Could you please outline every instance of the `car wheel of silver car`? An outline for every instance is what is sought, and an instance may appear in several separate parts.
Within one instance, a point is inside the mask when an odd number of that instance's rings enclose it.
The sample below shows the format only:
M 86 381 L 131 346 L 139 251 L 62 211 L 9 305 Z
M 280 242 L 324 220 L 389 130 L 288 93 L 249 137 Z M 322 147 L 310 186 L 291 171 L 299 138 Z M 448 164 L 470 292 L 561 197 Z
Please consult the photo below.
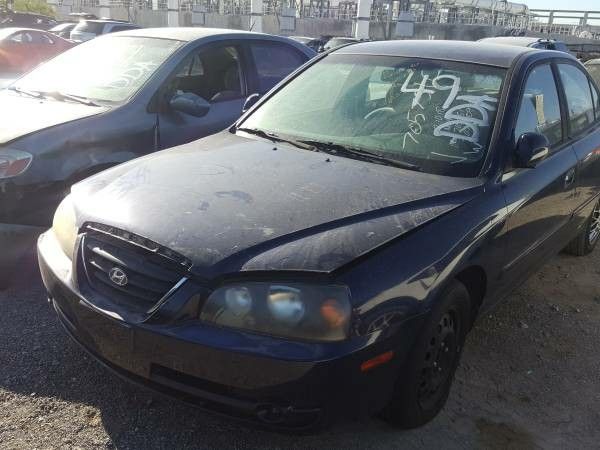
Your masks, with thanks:
M 438 303 L 426 321 L 406 365 L 402 369 L 396 384 L 392 399 L 383 412 L 383 417 L 395 426 L 406 429 L 419 427 L 434 418 L 444 406 L 448 397 L 456 369 L 459 363 L 465 338 L 470 326 L 470 299 L 468 291 L 462 283 L 454 280 L 443 292 Z
M 593 250 L 600 239 L 600 199 L 596 204 L 588 220 L 578 236 L 564 249 L 569 253 L 578 256 L 583 256 L 588 254 L 593 251 Z

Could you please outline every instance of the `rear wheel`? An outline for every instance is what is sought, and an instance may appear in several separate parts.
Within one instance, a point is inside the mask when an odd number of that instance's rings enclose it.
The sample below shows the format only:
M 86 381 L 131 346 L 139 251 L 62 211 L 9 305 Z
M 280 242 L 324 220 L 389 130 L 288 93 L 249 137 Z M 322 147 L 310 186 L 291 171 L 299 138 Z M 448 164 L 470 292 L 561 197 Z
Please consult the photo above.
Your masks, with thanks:
M 593 250 L 600 239 L 600 199 L 596 204 L 585 226 L 577 237 L 566 247 L 565 251 L 576 256 L 583 256 L 588 254 L 593 251 Z
M 398 428 L 414 428 L 425 424 L 435 417 L 446 403 L 455 373 L 459 363 L 463 344 L 470 325 L 470 298 L 467 290 L 463 284 L 455 280 L 443 293 L 439 302 L 424 325 L 420 335 L 397 381 L 391 401 L 383 411 L 383 417 Z

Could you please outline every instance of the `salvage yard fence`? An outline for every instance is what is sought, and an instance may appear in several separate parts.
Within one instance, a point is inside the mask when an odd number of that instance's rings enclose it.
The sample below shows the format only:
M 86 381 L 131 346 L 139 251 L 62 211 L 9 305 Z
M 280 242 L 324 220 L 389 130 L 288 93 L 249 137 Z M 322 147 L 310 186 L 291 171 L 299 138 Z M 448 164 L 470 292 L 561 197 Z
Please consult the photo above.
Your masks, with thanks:
M 528 32 L 556 36 L 567 36 L 595 40 L 600 40 L 600 11 L 576 12 L 582 17 L 569 15 L 555 15 L 554 11 L 536 10 L 528 10 L 524 13 L 488 10 L 476 8 L 453 8 L 449 7 L 425 8 L 423 3 L 413 3 L 408 11 L 399 12 L 397 2 L 387 3 L 373 2 L 370 16 L 371 22 L 384 24 L 397 22 L 401 14 L 417 24 L 466 25 L 473 25 L 503 28 L 507 34 L 522 35 Z M 292 19 L 316 19 L 353 22 L 357 14 L 357 4 L 352 1 L 341 1 L 335 6 L 330 6 L 329 2 L 320 0 L 271 0 L 264 0 L 263 5 L 263 15 L 272 16 L 279 22 L 282 17 Z M 130 20 L 143 16 L 145 11 L 168 11 L 167 0 L 55 0 L 60 12 L 83 12 L 105 6 L 126 11 L 126 18 Z M 212 14 L 225 16 L 244 17 L 250 16 L 250 0 L 178 0 L 178 8 L 181 13 Z M 566 17 L 572 19 L 570 24 L 556 18 Z

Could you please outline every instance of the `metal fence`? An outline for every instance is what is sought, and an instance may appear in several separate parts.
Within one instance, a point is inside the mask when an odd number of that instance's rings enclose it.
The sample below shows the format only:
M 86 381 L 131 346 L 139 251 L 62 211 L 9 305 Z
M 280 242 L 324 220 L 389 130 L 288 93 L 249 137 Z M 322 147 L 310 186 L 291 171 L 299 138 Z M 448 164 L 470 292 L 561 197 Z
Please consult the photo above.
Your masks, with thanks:
M 579 23 L 553 23 L 553 19 L 564 17 L 544 10 L 545 15 L 539 14 L 537 10 L 530 11 L 526 14 L 515 14 L 502 10 L 493 10 L 470 7 L 426 7 L 421 3 L 411 5 L 410 11 L 416 23 L 455 24 L 496 26 L 506 28 L 515 34 L 524 33 L 526 30 L 546 34 L 561 35 L 568 35 L 591 39 L 600 39 L 600 25 L 593 25 L 594 20 L 600 21 L 600 12 L 577 12 L 583 14 Z M 329 1 L 313 0 L 264 0 L 262 12 L 266 15 L 289 16 L 291 11 L 298 18 L 324 18 L 347 21 L 354 20 L 357 14 L 357 3 L 350 1 L 342 1 L 336 6 L 330 6 Z M 179 0 L 179 10 L 228 15 L 241 16 L 250 15 L 250 0 Z M 167 10 L 167 0 L 109 0 L 109 6 L 126 8 L 133 11 L 146 9 Z M 398 2 L 384 3 L 374 2 L 371 11 L 371 21 L 376 22 L 388 22 L 397 20 L 399 15 Z M 88 8 L 98 8 L 100 0 L 59 0 L 59 5 L 71 5 L 72 11 L 84 11 Z M 587 17 L 593 22 L 588 23 Z

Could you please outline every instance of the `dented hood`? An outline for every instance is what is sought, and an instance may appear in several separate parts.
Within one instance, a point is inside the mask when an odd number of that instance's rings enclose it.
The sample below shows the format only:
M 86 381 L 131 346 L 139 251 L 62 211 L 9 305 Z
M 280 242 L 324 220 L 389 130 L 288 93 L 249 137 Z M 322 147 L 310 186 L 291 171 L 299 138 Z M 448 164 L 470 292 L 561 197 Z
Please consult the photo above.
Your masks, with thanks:
M 88 221 L 114 226 L 150 239 L 182 254 L 193 262 L 192 272 L 208 277 L 239 271 L 262 270 L 293 270 L 330 272 L 388 241 L 469 201 L 480 190 L 481 180 L 443 177 L 303 150 L 286 144 L 276 145 L 264 140 L 244 138 L 224 132 L 217 135 L 133 161 L 102 173 L 73 187 L 73 196 L 80 225 Z
M 5 144 L 27 135 L 44 129 L 105 112 L 108 108 L 91 106 L 70 102 L 62 102 L 50 99 L 44 100 L 33 98 L 6 90 L 0 90 L 0 145 Z

